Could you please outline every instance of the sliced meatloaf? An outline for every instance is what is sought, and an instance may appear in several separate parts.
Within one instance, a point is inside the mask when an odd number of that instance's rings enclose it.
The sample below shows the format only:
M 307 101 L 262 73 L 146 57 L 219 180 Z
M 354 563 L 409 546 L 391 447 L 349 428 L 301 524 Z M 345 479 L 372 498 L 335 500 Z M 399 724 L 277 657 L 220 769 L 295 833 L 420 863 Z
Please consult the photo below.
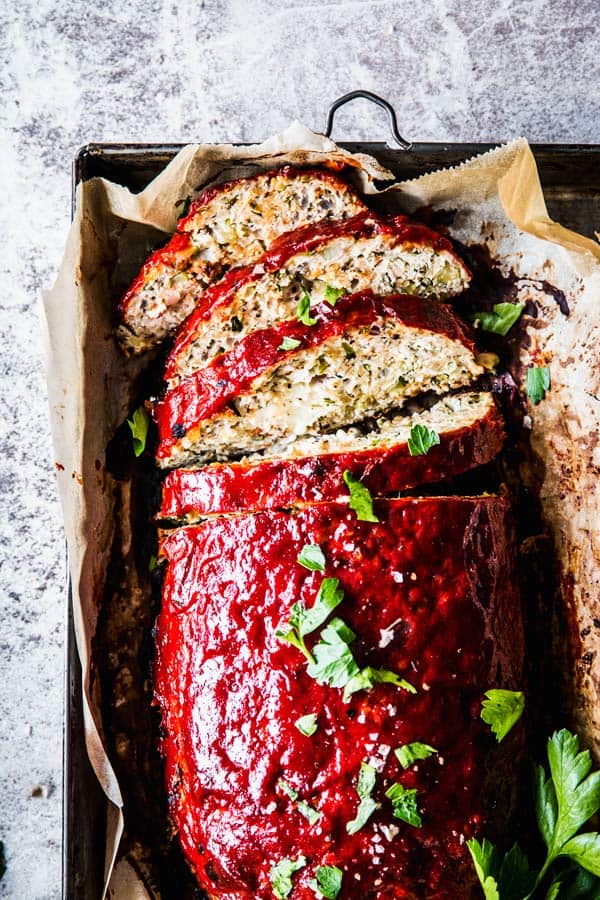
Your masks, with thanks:
M 343 179 L 329 171 L 317 169 L 296 169 L 289 166 L 254 177 L 232 181 L 206 190 L 193 202 L 188 215 L 179 221 L 178 231 L 166 246 L 152 254 L 120 302 L 121 325 L 119 335 L 122 345 L 131 352 L 138 353 L 154 346 L 170 334 L 192 311 L 196 302 L 208 285 L 219 279 L 229 267 L 243 265 L 259 257 L 276 238 L 289 230 L 324 219 L 342 219 L 354 216 L 365 210 L 365 206 L 353 190 Z
M 158 464 L 164 467 L 229 458 L 270 447 L 275 452 L 299 437 L 333 430 L 402 405 L 405 399 L 430 390 L 438 394 L 469 384 L 483 371 L 475 362 L 473 344 L 468 330 L 449 308 L 414 297 L 395 296 L 384 298 L 367 293 L 343 297 L 333 308 L 321 303 L 315 325 L 304 325 L 295 319 L 252 334 L 169 391 L 153 410 L 159 433 Z
M 354 293 L 369 289 L 380 295 L 403 293 L 443 299 L 458 294 L 468 286 L 470 275 L 449 241 L 424 226 L 409 222 L 404 216 L 385 220 L 368 214 L 343 222 L 327 222 L 305 228 L 286 236 L 252 266 L 232 271 L 229 277 L 206 293 L 180 332 L 166 364 L 165 376 L 172 384 L 207 364 L 215 356 L 229 350 L 248 334 L 296 316 L 301 302 L 306 304 L 305 315 L 311 315 L 310 308 L 326 302 L 333 306 L 344 293 Z
M 475 498 L 430 498 L 375 501 L 378 523 L 360 522 L 344 503 L 307 505 L 291 515 L 274 511 L 213 519 L 163 535 L 160 552 L 167 561 L 162 604 L 155 631 L 155 697 L 162 715 L 164 760 L 171 814 L 184 853 L 198 881 L 210 898 L 315 900 L 314 881 L 335 866 L 338 900 L 464 900 L 481 896 L 465 841 L 487 831 L 487 809 L 510 810 L 515 761 L 521 737 L 517 726 L 497 751 L 495 740 L 480 719 L 482 694 L 491 687 L 522 689 L 523 635 L 514 574 L 514 547 L 506 500 L 488 496 Z M 305 545 L 318 545 L 324 557 L 324 571 L 309 571 L 297 562 Z M 429 745 L 430 755 L 403 767 L 394 751 L 416 742 Z M 320 617 L 314 608 L 324 593 L 335 598 Z M 302 639 L 295 642 L 291 619 L 307 624 Z
M 372 494 L 394 493 L 448 478 L 490 461 L 501 449 L 504 435 L 502 418 L 490 393 L 465 393 L 443 398 L 427 410 L 409 415 L 397 415 L 369 422 L 366 428 L 349 427 L 326 435 L 299 439 L 289 446 L 283 455 L 274 457 L 267 451 L 238 462 L 213 464 L 199 469 L 176 469 L 169 472 L 163 483 L 160 518 L 194 522 L 206 515 L 288 507 L 307 501 L 337 500 L 348 495 L 342 474 L 347 470 L 363 482 Z M 413 455 L 408 442 L 415 424 L 435 431 L 440 443 L 431 447 L 428 452 Z

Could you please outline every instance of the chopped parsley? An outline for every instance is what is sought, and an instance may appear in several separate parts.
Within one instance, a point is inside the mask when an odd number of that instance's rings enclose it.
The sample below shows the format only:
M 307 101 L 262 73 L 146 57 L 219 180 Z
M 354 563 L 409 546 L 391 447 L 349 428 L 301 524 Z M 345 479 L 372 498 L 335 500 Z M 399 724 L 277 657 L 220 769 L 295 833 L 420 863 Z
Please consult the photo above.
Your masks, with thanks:
M 306 866 L 306 858 L 301 855 L 295 860 L 285 858 L 271 867 L 269 875 L 275 896 L 280 900 L 284 900 L 289 896 L 293 889 L 292 876 L 297 872 Z
M 481 718 L 486 724 L 490 725 L 491 729 L 496 736 L 498 742 L 502 741 L 521 717 L 524 710 L 525 701 L 524 694 L 520 692 L 501 689 L 490 689 L 485 694 L 486 699 L 482 702 Z
M 298 718 L 294 724 L 299 732 L 308 737 L 312 736 L 317 730 L 317 714 L 311 713 Z
M 504 302 L 493 305 L 493 312 L 488 312 L 484 311 L 476 312 L 470 317 L 473 322 L 478 322 L 482 330 L 500 335 L 504 337 L 520 317 L 524 308 L 524 304 L 516 304 Z
M 281 344 L 278 346 L 278 350 L 284 351 L 288 351 L 296 349 L 301 345 L 301 341 L 297 339 L 286 336 L 287 337 L 283 337 Z
M 437 753 L 438 751 L 430 745 L 419 742 L 412 742 L 395 749 L 394 752 L 403 769 L 407 769 L 417 761 L 424 760 Z
M 298 810 L 308 822 L 312 825 L 316 824 L 321 819 L 321 813 L 309 805 L 306 801 L 298 799 L 299 795 L 297 791 L 283 779 L 279 779 L 278 786 L 291 800 L 295 802 Z
M 321 584 L 314 605 L 308 610 L 300 601 L 293 604 L 289 621 L 285 626 L 285 630 L 277 630 L 276 636 L 286 641 L 301 650 L 310 662 L 314 664 L 314 658 L 306 646 L 304 638 L 321 626 L 326 620 L 334 609 L 342 602 L 344 595 L 337 578 L 324 578 Z
M 371 690 L 376 684 L 385 683 L 390 683 L 412 694 L 416 693 L 416 688 L 406 680 L 395 673 L 391 671 L 383 669 L 377 669 L 367 666 L 350 679 L 346 685 L 344 691 L 344 701 L 347 701 L 352 694 L 360 690 Z
M 481 843 L 473 838 L 467 842 L 486 899 L 543 897 L 553 900 L 558 897 L 596 897 L 600 874 L 600 835 L 596 832 L 580 832 L 581 828 L 600 810 L 600 771 L 592 772 L 592 763 L 589 751 L 580 751 L 578 736 L 563 728 L 552 735 L 547 744 L 547 755 L 550 773 L 542 766 L 537 766 L 535 784 L 535 810 L 538 827 L 546 848 L 546 857 L 538 872 L 532 871 L 526 856 L 516 844 L 503 856 L 495 846 L 485 839 Z M 565 858 L 572 865 L 560 867 L 548 885 L 549 871 L 558 858 Z
M 375 787 L 376 779 L 376 769 L 365 761 L 362 761 L 357 786 L 357 791 L 360 801 L 355 818 L 346 824 L 346 830 L 348 834 L 355 834 L 364 826 L 372 814 L 381 806 L 373 800 L 372 793 Z
M 230 323 L 232 332 L 241 332 L 243 329 L 243 325 L 240 319 L 235 315 L 231 318 Z
M 433 429 L 421 424 L 414 424 L 411 429 L 408 440 L 408 448 L 411 456 L 425 455 L 434 446 L 440 444 L 440 439 L 438 433 Z
M 393 809 L 393 816 L 415 827 L 421 827 L 422 820 L 417 807 L 417 790 L 407 788 L 399 783 L 395 783 L 386 791 L 385 796 L 391 800 Z
M 378 517 L 374 514 L 373 507 L 373 500 L 369 491 L 349 470 L 345 470 L 343 474 L 343 479 L 350 492 L 350 498 L 349 505 L 352 510 L 356 512 L 358 521 L 379 522 Z
M 534 367 L 527 368 L 526 385 L 526 392 L 528 397 L 534 405 L 537 405 L 544 399 L 546 392 L 550 390 L 551 384 L 551 379 L 549 367 Z
M 343 877 L 343 871 L 335 866 L 328 865 L 317 868 L 316 873 L 316 879 L 311 879 L 308 884 L 316 893 L 327 900 L 336 900 L 341 890 Z
M 309 663 L 307 670 L 309 675 L 322 684 L 327 684 L 332 687 L 343 688 L 360 670 L 348 645 L 357 637 L 352 630 L 340 619 L 336 617 L 324 628 L 320 635 L 320 639 L 313 649 L 314 658 Z
M 303 548 L 297 558 L 298 563 L 305 568 L 312 571 L 324 572 L 326 563 L 324 555 L 319 545 L 307 544 Z
M 324 298 L 327 303 L 333 307 L 342 296 L 343 296 L 348 292 L 342 288 L 335 288 L 327 284 L 325 292 Z
M 304 291 L 297 307 L 297 312 L 296 314 L 299 321 L 305 325 L 309 326 L 316 325 L 317 319 L 310 316 L 311 301 L 308 293 Z
M 350 344 L 346 342 L 342 342 L 342 346 L 344 350 L 346 360 L 347 359 L 352 359 L 356 358 L 356 352 Z
M 157 568 L 158 562 L 156 555 L 152 554 L 150 557 L 148 565 L 148 569 L 151 574 Z
M 134 454 L 137 458 L 145 451 L 147 437 L 149 426 L 149 417 L 144 407 L 141 406 L 133 412 L 132 419 L 127 419 L 127 423 L 132 433 Z

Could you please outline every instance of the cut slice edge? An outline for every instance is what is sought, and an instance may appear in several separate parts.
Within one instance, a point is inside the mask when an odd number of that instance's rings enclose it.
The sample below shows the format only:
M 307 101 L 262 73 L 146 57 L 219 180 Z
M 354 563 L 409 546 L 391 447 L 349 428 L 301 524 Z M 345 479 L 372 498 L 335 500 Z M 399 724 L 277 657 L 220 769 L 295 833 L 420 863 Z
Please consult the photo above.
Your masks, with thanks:
M 214 364 L 188 378 L 153 408 L 159 431 L 158 462 L 163 468 L 221 460 L 292 443 L 300 437 L 321 434 L 402 406 L 409 399 L 429 390 L 439 395 L 472 384 L 483 370 L 476 362 L 470 333 L 450 308 L 414 297 L 376 297 L 369 293 L 344 297 L 322 322 L 311 326 L 288 322 L 262 332 L 254 332 Z M 282 349 L 285 336 L 295 341 L 292 349 Z
M 119 341 L 127 352 L 138 354 L 156 346 L 168 337 L 190 314 L 208 286 L 219 280 L 229 268 L 247 264 L 259 258 L 275 239 L 291 229 L 326 219 L 351 218 L 366 211 L 365 205 L 350 185 L 332 172 L 318 169 L 301 170 L 286 168 L 209 188 L 194 203 L 189 215 L 180 220 L 178 229 L 165 246 L 150 255 L 119 303 L 121 322 L 118 332 Z
M 162 487 L 162 503 L 158 518 L 191 523 L 209 515 L 254 510 L 284 508 L 307 502 L 334 501 L 347 498 L 348 491 L 343 479 L 344 472 L 349 471 L 367 487 L 371 494 L 380 496 L 407 490 L 453 477 L 491 461 L 501 451 L 504 435 L 502 418 L 491 393 L 468 392 L 442 398 L 430 408 L 407 415 L 392 415 L 379 421 L 369 432 L 352 426 L 332 433 L 298 439 L 279 456 L 267 451 L 234 463 L 217 463 L 198 469 L 176 469 L 168 473 Z M 423 454 L 413 455 L 408 443 L 415 426 L 421 426 L 433 432 L 439 441 Z
M 261 330 L 297 316 L 300 302 L 309 303 L 307 311 L 324 303 L 334 304 L 345 294 L 369 290 L 378 295 L 414 294 L 431 299 L 447 299 L 468 288 L 470 273 L 448 240 L 425 226 L 409 221 L 403 216 L 388 218 L 367 214 L 343 221 L 317 223 L 286 235 L 253 265 L 236 269 L 207 292 L 180 330 L 165 365 L 165 378 L 172 385 L 208 364 L 219 353 L 227 352 L 254 330 Z

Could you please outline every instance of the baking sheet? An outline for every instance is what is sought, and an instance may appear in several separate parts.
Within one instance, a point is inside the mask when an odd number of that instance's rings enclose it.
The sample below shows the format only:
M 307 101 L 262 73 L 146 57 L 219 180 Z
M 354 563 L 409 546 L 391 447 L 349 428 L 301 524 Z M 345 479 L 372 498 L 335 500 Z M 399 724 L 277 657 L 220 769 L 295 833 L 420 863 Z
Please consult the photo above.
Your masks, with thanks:
M 99 179 L 79 187 L 76 213 L 57 283 L 45 298 L 48 326 L 48 377 L 55 450 L 71 561 L 75 630 L 83 665 L 85 734 L 91 761 L 111 804 L 105 873 L 109 873 L 122 826 L 120 789 L 103 748 L 98 696 L 91 675 L 91 647 L 113 531 L 115 487 L 105 465 L 104 448 L 131 408 L 141 363 L 123 360 L 111 340 L 115 270 L 121 280 L 133 272 L 160 231 L 171 231 L 177 218 L 177 201 L 230 167 L 250 161 L 266 168 L 286 161 L 315 163 L 332 156 L 351 163 L 369 193 L 375 190 L 368 177 L 386 177 L 380 166 L 364 157 L 352 157 L 329 141 L 295 124 L 287 132 L 257 147 L 186 147 L 157 179 L 139 196 Z M 467 243 L 487 242 L 494 254 L 531 281 L 523 289 L 535 298 L 541 312 L 525 359 L 550 362 L 554 391 L 533 413 L 533 438 L 550 463 L 545 486 L 549 516 L 564 562 L 576 575 L 572 602 L 584 606 L 586 590 L 597 584 L 598 545 L 593 522 L 598 490 L 587 470 L 598 462 L 590 424 L 597 421 L 598 372 L 592 362 L 598 335 L 598 244 L 557 227 L 546 215 L 533 158 L 525 141 L 518 141 L 458 168 L 395 187 L 393 196 L 404 209 L 425 205 L 460 208 L 452 233 Z M 544 279 L 560 287 L 569 299 L 571 311 L 565 322 L 556 304 L 534 285 Z M 597 688 L 592 673 L 582 672 L 582 685 L 590 696 Z M 568 492 L 567 503 L 555 504 L 558 489 Z M 115 896 L 136 896 L 120 886 Z M 558 450 L 560 465 L 552 466 L 552 457 Z M 119 867 L 119 878 L 126 878 L 126 869 Z M 589 716 L 589 705 L 582 710 L 583 719 Z M 577 467 L 570 457 L 579 456 Z

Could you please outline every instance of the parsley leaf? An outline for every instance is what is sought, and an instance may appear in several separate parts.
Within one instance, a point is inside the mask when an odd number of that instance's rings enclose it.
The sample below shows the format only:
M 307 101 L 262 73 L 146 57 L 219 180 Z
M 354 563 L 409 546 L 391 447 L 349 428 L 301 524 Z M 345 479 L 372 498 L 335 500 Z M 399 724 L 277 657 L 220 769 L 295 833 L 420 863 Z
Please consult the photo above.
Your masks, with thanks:
M 439 753 L 436 749 L 424 743 L 418 742 L 412 742 L 395 749 L 394 752 L 398 760 L 404 769 L 407 769 L 417 761 L 426 759 L 433 755 Z
M 350 508 L 356 512 L 358 521 L 379 522 L 378 517 L 374 514 L 373 507 L 373 501 L 369 491 L 349 470 L 345 470 L 343 474 L 343 479 L 350 492 L 350 499 L 349 504 Z
M 393 816 L 415 827 L 421 827 L 422 820 L 417 808 L 417 790 L 413 788 L 407 788 L 399 783 L 395 783 L 386 791 L 385 796 L 391 800 L 393 808 Z
M 298 810 L 311 825 L 315 824 L 321 819 L 321 813 L 316 810 L 303 800 L 298 799 L 299 795 L 297 791 L 283 779 L 279 779 L 277 786 L 293 801 L 295 802 Z
M 342 887 L 343 873 L 337 866 L 321 866 L 316 871 L 316 879 L 312 879 L 307 883 L 314 891 L 327 900 L 336 900 Z
M 359 668 L 350 649 L 349 645 L 356 637 L 353 631 L 339 618 L 334 618 L 321 632 L 320 639 L 313 649 L 314 661 L 309 663 L 307 670 L 308 674 L 320 683 L 329 685 L 333 687 L 343 687 L 359 672 Z
M 344 350 L 346 360 L 347 359 L 352 359 L 356 358 L 356 352 L 350 344 L 346 342 L 342 342 L 342 346 Z
M 317 714 L 311 713 L 297 719 L 294 724 L 298 731 L 304 735 L 310 737 L 317 731 Z
M 148 567 L 149 572 L 152 573 L 157 568 L 158 562 L 156 555 L 152 554 L 154 555 L 151 555 L 149 560 Z
M 230 319 L 230 324 L 232 332 L 241 332 L 243 329 L 243 324 L 241 320 L 235 315 Z
M 485 839 L 481 844 L 475 839 L 467 840 L 467 846 L 471 854 L 477 875 L 481 884 L 484 894 L 485 900 L 500 900 L 500 896 L 498 890 L 498 886 L 495 875 L 498 869 L 498 852 L 493 844 Z
M 493 312 L 488 312 L 484 311 L 476 312 L 470 317 L 472 321 L 479 322 L 482 330 L 505 336 L 520 317 L 524 308 L 524 304 L 516 304 L 504 302 L 493 305 Z
M 132 433 L 134 454 L 137 458 L 143 453 L 145 449 L 149 425 L 149 417 L 144 407 L 141 406 L 133 412 L 132 419 L 127 419 L 127 423 Z
M 334 307 L 338 300 L 348 292 L 342 288 L 337 288 L 327 285 L 325 291 L 324 298 L 327 303 Z
M 551 384 L 551 379 L 549 367 L 534 367 L 527 368 L 526 385 L 526 391 L 527 395 L 534 405 L 537 405 L 544 399 L 546 392 L 550 390 Z
M 294 873 L 302 869 L 306 864 L 306 858 L 301 855 L 295 860 L 285 858 L 271 867 L 269 875 L 275 896 L 281 900 L 285 900 L 289 895 L 293 889 L 292 877 Z
M 309 326 L 316 325 L 317 319 L 310 316 L 311 303 L 309 294 L 305 291 L 304 291 L 298 305 L 296 314 L 299 321 L 305 325 Z
M 537 889 L 544 884 L 549 869 L 559 857 L 568 859 L 571 865 L 563 865 L 547 887 L 545 899 L 595 897 L 600 875 L 600 834 L 594 832 L 578 833 L 582 826 L 600 810 L 600 772 L 591 773 L 592 763 L 589 751 L 580 751 L 578 737 L 565 729 L 553 734 L 547 745 L 550 778 L 542 766 L 536 767 L 535 808 L 537 823 L 547 849 L 545 861 L 537 874 L 531 871 L 526 858 L 518 846 L 514 846 L 502 859 L 494 846 L 485 840 L 481 846 L 475 839 L 467 842 L 486 898 L 497 900 L 526 900 L 533 895 L 538 896 Z
M 303 547 L 297 558 L 297 562 L 306 569 L 313 571 L 325 572 L 325 557 L 319 545 L 308 544 Z
M 283 351 L 288 351 L 296 349 L 301 345 L 301 341 L 297 339 L 285 336 L 280 344 L 277 349 Z
M 376 684 L 385 683 L 390 683 L 412 694 L 416 693 L 416 688 L 409 682 L 402 678 L 396 673 L 383 669 L 377 669 L 367 666 L 352 677 L 345 687 L 343 700 L 347 701 L 352 694 L 361 690 L 371 690 Z
M 348 834 L 355 834 L 364 826 L 372 814 L 381 806 L 373 800 L 371 796 L 375 786 L 376 780 L 376 771 L 374 767 L 363 760 L 359 773 L 357 787 L 357 791 L 360 801 L 355 819 L 346 824 L 346 830 Z
M 412 425 L 408 440 L 408 444 L 409 452 L 411 456 L 425 455 L 434 445 L 440 445 L 440 439 L 438 433 L 433 429 L 421 424 Z
M 485 695 L 487 699 L 483 701 L 480 715 L 482 720 L 490 726 L 499 743 L 503 740 L 520 718 L 524 710 L 525 699 L 523 693 L 519 692 L 501 689 L 492 689 L 487 691 Z
M 308 822 L 312 825 L 316 824 L 321 818 L 322 813 L 315 809 L 306 802 L 302 800 L 298 800 L 297 805 L 298 810 Z
M 310 663 L 314 663 L 314 658 L 306 646 L 304 638 L 323 624 L 333 610 L 342 602 L 344 595 L 337 578 L 324 578 L 321 584 L 314 605 L 308 609 L 301 603 L 297 602 L 293 604 L 289 621 L 285 626 L 286 630 L 276 630 L 276 636 L 295 646 L 302 651 Z

